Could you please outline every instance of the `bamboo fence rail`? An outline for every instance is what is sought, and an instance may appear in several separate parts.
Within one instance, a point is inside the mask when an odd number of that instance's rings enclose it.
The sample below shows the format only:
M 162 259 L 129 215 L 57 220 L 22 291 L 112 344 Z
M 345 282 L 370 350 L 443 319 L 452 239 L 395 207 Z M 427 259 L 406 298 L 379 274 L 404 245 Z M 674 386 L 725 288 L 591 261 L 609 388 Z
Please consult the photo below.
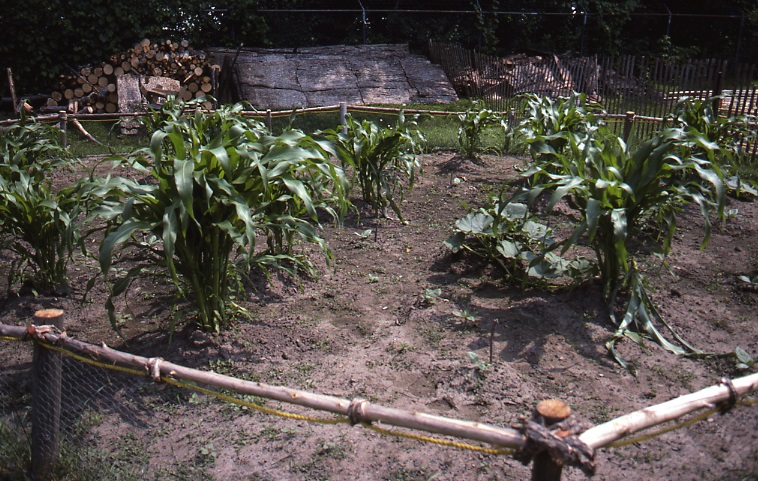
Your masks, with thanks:
M 620 417 L 589 429 L 581 433 L 557 434 L 546 430 L 555 422 L 563 420 L 571 412 L 561 403 L 550 403 L 551 410 L 546 410 L 544 402 L 537 406 L 536 413 L 543 416 L 538 423 L 526 422 L 519 428 L 503 427 L 485 423 L 448 418 L 420 412 L 410 412 L 378 405 L 362 399 L 351 400 L 284 387 L 243 380 L 212 372 L 197 370 L 157 358 L 149 358 L 115 350 L 105 345 L 97 346 L 68 337 L 65 332 L 53 326 L 15 326 L 0 324 L 0 339 L 35 341 L 38 346 L 54 350 L 104 368 L 116 369 L 133 368 L 131 372 L 145 374 L 157 382 L 162 381 L 216 395 L 224 400 L 229 397 L 198 386 L 208 386 L 216 390 L 227 390 L 242 395 L 252 395 L 339 415 L 344 418 L 331 422 L 346 422 L 363 425 L 386 435 L 386 431 L 371 424 L 377 422 L 382 424 L 471 440 L 491 445 L 495 448 L 484 451 L 496 454 L 514 454 L 524 462 L 524 451 L 534 448 L 533 430 L 547 439 L 537 442 L 549 455 L 543 462 L 572 465 L 590 470 L 594 469 L 594 451 L 600 448 L 613 446 L 621 439 L 663 423 L 675 420 L 693 412 L 707 410 L 698 420 L 720 409 L 725 412 L 736 404 L 739 398 L 758 389 L 758 373 L 732 380 L 723 379 L 716 385 Z M 684 423 L 631 441 L 638 442 L 688 424 Z M 571 456 L 585 448 L 589 458 L 582 461 Z M 545 411 L 567 412 L 551 421 Z M 557 423 L 557 430 L 573 429 L 570 424 Z M 34 315 L 36 320 L 45 320 L 45 310 Z M 306 420 L 326 422 L 330 420 L 302 417 Z M 55 314 L 62 316 L 62 311 L 49 309 Z M 556 476 L 550 479 L 560 479 L 560 468 Z M 562 454 L 556 455 L 553 449 L 559 449 Z M 421 435 L 415 438 L 425 440 Z
M 271 131 L 272 119 L 311 113 L 340 113 L 340 124 L 345 125 L 345 116 L 351 112 L 359 112 L 373 114 L 399 115 L 400 113 L 447 117 L 462 115 L 465 111 L 448 111 L 417 109 L 408 109 L 359 105 L 349 106 L 344 101 L 339 104 L 328 106 L 304 108 L 296 108 L 291 110 L 241 111 L 241 115 L 253 118 L 262 118 Z M 102 143 L 90 135 L 78 121 L 114 120 L 144 116 L 148 112 L 110 113 L 70 113 L 63 111 L 57 113 L 41 115 L 31 118 L 35 121 L 49 123 L 57 123 L 63 140 L 62 145 L 66 147 L 66 131 L 68 123 L 72 123 L 82 134 L 87 139 L 96 143 Z M 642 115 L 635 111 L 628 111 L 624 113 L 617 113 L 607 112 L 600 114 L 602 118 L 624 126 L 617 133 L 623 136 L 624 140 L 628 142 L 633 125 L 637 126 L 636 136 L 650 135 L 660 125 L 667 123 L 666 110 L 655 111 L 653 115 Z M 758 155 L 758 140 L 744 141 L 742 147 L 753 161 Z M 516 122 L 515 109 L 494 111 L 507 119 L 512 126 Z M 17 123 L 20 119 L 7 119 L 0 122 L 0 127 Z M 752 121 L 752 125 L 758 132 L 758 124 Z M 201 109 L 211 114 L 213 110 Z M 734 115 L 741 114 L 735 110 Z

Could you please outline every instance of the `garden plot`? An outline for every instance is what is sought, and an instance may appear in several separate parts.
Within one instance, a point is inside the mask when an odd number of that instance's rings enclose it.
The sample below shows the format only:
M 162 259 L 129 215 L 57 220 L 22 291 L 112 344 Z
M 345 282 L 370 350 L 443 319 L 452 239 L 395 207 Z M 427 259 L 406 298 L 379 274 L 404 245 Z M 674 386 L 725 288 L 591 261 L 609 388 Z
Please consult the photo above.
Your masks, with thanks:
M 6 298 L 0 313 L 2 323 L 25 321 L 40 307 L 58 307 L 67 311 L 69 336 L 253 380 L 350 398 L 362 397 L 382 405 L 504 425 L 516 424 L 540 399 L 557 398 L 566 401 L 590 425 L 712 384 L 721 376 L 737 376 L 733 361 L 687 359 L 673 355 L 650 343 L 646 350 L 625 339 L 618 348 L 625 358 L 637 362 L 637 377 L 614 362 L 603 345 L 612 332 L 599 282 L 561 289 L 522 288 L 506 285 L 498 272 L 472 256 L 451 253 L 442 243 L 451 236 L 454 223 L 518 175 L 514 167 L 524 167 L 523 158 L 485 156 L 476 164 L 447 152 L 422 156 L 423 172 L 401 206 L 407 222 L 371 217 L 369 208 L 349 215 L 343 227 L 325 226 L 325 237 L 335 256 L 329 267 L 315 254 L 319 278 L 296 280 L 277 274 L 256 277 L 239 302 L 251 315 L 235 319 L 230 330 L 204 335 L 181 327 L 170 340 L 167 331 L 175 310 L 171 285 L 153 278 L 140 279 L 115 306 L 124 339 L 118 338 L 111 329 L 104 306 L 107 293 L 98 282 L 84 305 L 77 302 L 97 264 L 79 257 L 70 270 L 72 295 L 67 297 L 25 294 Z M 510 458 L 486 455 L 378 435 L 358 427 L 324 426 L 248 412 L 199 396 L 180 395 L 145 402 L 141 409 L 152 407 L 148 429 L 105 412 L 96 432 L 111 461 L 151 457 L 145 479 L 335 479 L 526 479 L 530 470 Z M 729 200 L 731 214 L 723 225 L 716 222 L 708 249 L 700 251 L 702 221 L 696 210 L 684 210 L 667 268 L 654 256 L 639 259 L 648 279 L 653 300 L 670 322 L 694 345 L 715 352 L 733 351 L 737 345 L 751 353 L 758 353 L 757 292 L 738 276 L 755 277 L 758 270 L 758 209 L 754 203 Z M 732 412 L 636 445 L 600 452 L 596 479 L 749 479 L 758 471 L 755 409 L 739 407 Z M 585 479 L 578 471 L 569 470 L 564 479 Z M 68 184 L 77 174 L 65 174 L 58 183 Z M 555 214 L 553 226 L 566 221 Z

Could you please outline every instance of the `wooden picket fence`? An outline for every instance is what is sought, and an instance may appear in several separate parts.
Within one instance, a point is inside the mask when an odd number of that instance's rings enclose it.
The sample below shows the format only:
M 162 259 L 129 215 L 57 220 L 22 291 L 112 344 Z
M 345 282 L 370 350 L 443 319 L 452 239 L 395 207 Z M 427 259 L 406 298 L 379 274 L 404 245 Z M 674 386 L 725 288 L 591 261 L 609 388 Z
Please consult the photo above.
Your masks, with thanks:
M 634 111 L 638 118 L 661 119 L 672 111 L 679 99 L 686 96 L 707 100 L 719 95 L 720 99 L 715 100 L 721 114 L 728 117 L 745 115 L 754 117 L 758 115 L 758 89 L 755 83 L 758 70 L 754 64 L 733 65 L 727 60 L 711 59 L 674 61 L 670 59 L 632 56 L 612 57 L 561 57 L 551 54 L 530 56 L 514 55 L 505 58 L 489 56 L 454 45 L 430 42 L 428 46 L 430 60 L 440 64 L 460 96 L 484 101 L 489 108 L 500 112 L 518 108 L 520 94 L 533 93 L 542 96 L 565 96 L 574 91 L 586 94 L 590 100 L 597 102 L 610 114 L 623 114 Z M 638 135 L 646 136 L 661 126 L 660 122 L 651 121 L 638 128 Z M 755 154 L 755 144 L 750 148 Z

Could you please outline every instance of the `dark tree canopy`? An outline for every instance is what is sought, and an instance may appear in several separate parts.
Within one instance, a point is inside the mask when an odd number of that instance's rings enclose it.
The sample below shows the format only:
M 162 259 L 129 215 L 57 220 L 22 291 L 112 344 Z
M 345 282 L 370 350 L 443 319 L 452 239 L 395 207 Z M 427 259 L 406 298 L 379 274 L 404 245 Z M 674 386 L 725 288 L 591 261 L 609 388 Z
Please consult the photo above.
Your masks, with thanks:
M 293 47 L 350 43 L 408 43 L 413 49 L 422 50 L 430 39 L 453 42 L 491 54 L 504 54 L 521 51 L 544 51 L 581 54 L 634 54 L 728 58 L 734 60 L 758 62 L 758 6 L 754 0 L 711 1 L 707 0 L 452 0 L 145 0 L 138 2 L 119 0 L 0 0 L 0 67 L 12 67 L 21 92 L 48 91 L 56 77 L 82 65 L 103 62 L 109 55 L 125 50 L 141 39 L 188 39 L 195 47 L 244 45 L 249 46 Z

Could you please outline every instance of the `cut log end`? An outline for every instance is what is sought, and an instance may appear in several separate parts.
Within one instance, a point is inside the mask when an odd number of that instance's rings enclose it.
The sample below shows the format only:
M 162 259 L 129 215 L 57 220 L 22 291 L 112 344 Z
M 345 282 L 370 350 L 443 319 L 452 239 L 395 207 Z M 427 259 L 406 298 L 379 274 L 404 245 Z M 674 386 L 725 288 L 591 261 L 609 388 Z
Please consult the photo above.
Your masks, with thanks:
M 64 315 L 64 311 L 60 309 L 52 308 L 48 309 L 45 309 L 35 312 L 34 317 L 44 319 L 48 319 L 58 317 Z
M 549 400 L 544 400 L 539 402 L 536 407 L 536 412 L 545 419 L 546 424 L 553 424 L 564 420 L 570 416 L 572 412 L 570 407 L 565 402 L 558 400 L 551 399 Z

